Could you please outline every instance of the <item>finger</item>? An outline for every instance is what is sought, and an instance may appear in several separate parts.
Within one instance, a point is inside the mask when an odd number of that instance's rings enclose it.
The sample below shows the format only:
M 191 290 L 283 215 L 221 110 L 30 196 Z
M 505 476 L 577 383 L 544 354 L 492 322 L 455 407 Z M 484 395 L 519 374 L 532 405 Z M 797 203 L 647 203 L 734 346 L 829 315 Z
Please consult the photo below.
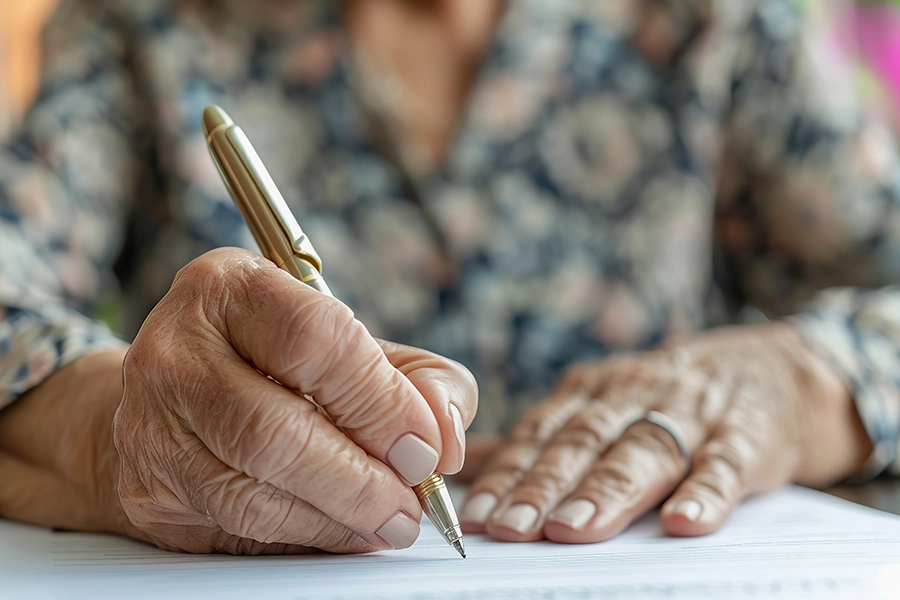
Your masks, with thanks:
M 388 526 L 388 537 L 407 530 L 397 529 L 411 519 L 417 524 L 422 511 L 411 489 L 388 467 L 368 454 L 340 431 L 309 402 L 276 383 L 259 375 L 253 368 L 233 356 L 210 363 L 196 381 L 185 375 L 179 381 L 180 395 L 203 388 L 202 399 L 196 400 L 191 428 L 205 447 L 222 463 L 258 482 L 270 485 L 310 504 L 335 521 L 361 534 L 377 532 Z M 198 462 L 193 449 L 161 452 L 170 461 L 189 456 L 166 471 L 174 474 Z M 141 404 L 131 403 L 116 415 L 117 424 L 139 421 L 141 416 L 128 414 L 130 410 L 141 410 Z M 208 484 L 200 472 L 194 480 L 185 483 L 186 489 L 205 489 Z M 158 464 L 158 458 L 147 457 L 147 464 Z M 141 454 L 147 451 L 135 446 L 130 452 Z M 256 537 L 261 542 L 284 541 Z M 252 537 L 233 530 L 239 537 Z M 212 482 L 217 473 L 209 473 Z
M 622 356 L 599 364 L 585 364 L 570 370 L 561 384 L 561 389 L 553 401 L 529 414 L 515 430 L 512 437 L 535 438 L 544 442 L 550 437 L 549 444 L 538 461 L 509 488 L 494 490 L 495 497 L 503 499 L 494 505 L 485 529 L 495 538 L 510 541 L 521 541 L 541 539 L 544 518 L 577 484 L 596 460 L 645 409 L 648 404 L 658 398 L 660 386 L 669 383 L 655 369 L 656 361 Z M 599 393 L 602 399 L 589 400 L 588 393 Z
M 487 519 L 497 506 L 499 498 L 503 497 L 504 493 L 512 489 L 515 485 L 537 460 L 540 454 L 542 445 L 536 442 L 522 441 L 511 443 L 497 453 L 491 460 L 478 480 L 471 486 L 466 500 L 459 514 L 462 530 L 466 533 L 483 533 Z
M 443 447 L 441 431 L 429 405 L 412 383 L 389 362 L 381 348 L 345 305 L 298 282 L 268 261 L 248 252 L 231 249 L 220 249 L 194 261 L 178 274 L 179 285 L 208 296 L 206 316 L 215 331 L 247 361 L 288 387 L 312 396 L 342 430 L 369 454 L 390 465 L 410 484 L 417 484 L 435 471 Z
M 283 544 L 304 546 L 337 553 L 357 553 L 388 549 L 393 546 L 390 542 L 378 538 L 371 532 L 364 533 L 355 531 L 336 521 L 309 503 L 270 484 L 259 482 L 241 473 L 231 471 L 218 476 L 215 487 L 203 489 L 209 493 L 204 500 L 211 525 L 218 526 L 226 533 L 237 538 L 251 540 L 265 544 Z M 404 547 L 410 546 L 415 537 L 410 540 Z
M 549 540 L 566 543 L 592 543 L 608 539 L 618 534 L 636 519 L 659 504 L 683 478 L 687 467 L 675 441 L 661 426 L 645 421 L 639 421 L 630 427 L 590 471 L 563 504 L 550 513 L 544 526 L 544 534 Z M 686 435 L 693 448 L 698 444 L 696 435 Z
M 207 472 L 202 474 L 204 483 L 195 489 L 194 502 L 197 509 L 206 513 L 211 525 L 240 540 L 252 540 L 268 546 L 297 546 L 310 547 L 333 553 L 360 553 L 395 548 L 407 548 L 418 538 L 419 524 L 403 512 L 374 531 L 369 527 L 358 530 L 334 519 L 310 503 L 267 483 L 261 483 L 252 478 L 221 465 L 219 475 L 211 477 Z M 217 540 L 217 549 L 222 550 L 222 537 Z
M 503 495 L 487 524 L 486 530 L 491 536 L 504 541 L 531 541 L 543 538 L 543 518 L 572 492 L 606 449 L 620 437 L 623 430 L 645 410 L 639 403 L 625 401 L 621 396 L 618 402 L 596 401 L 570 419 L 562 429 L 546 444 L 540 457 L 530 469 L 518 480 L 513 488 Z
M 513 507 L 508 500 L 510 494 L 534 465 L 540 455 L 540 448 L 574 418 L 571 443 L 576 444 L 581 432 L 590 431 L 595 440 L 615 440 L 625 425 L 633 420 L 629 415 L 635 411 L 642 412 L 642 408 L 658 395 L 654 393 L 659 384 L 650 361 L 641 361 L 628 357 L 609 360 L 602 363 L 587 363 L 571 368 L 564 376 L 552 399 L 529 410 L 508 436 L 513 445 L 488 466 L 473 486 L 460 514 L 464 530 L 474 533 L 485 531 L 488 518 L 493 514 L 498 516 L 511 506 L 513 511 L 505 519 L 519 525 L 527 522 L 534 513 L 534 507 L 527 505 Z M 593 393 L 603 393 L 605 406 L 585 412 L 579 421 L 577 417 L 590 403 Z M 545 471 L 543 467 L 535 479 L 553 481 L 555 487 L 563 487 L 553 471 Z M 564 460 L 568 454 L 565 448 L 554 452 L 547 460 L 554 463 Z M 522 539 L 532 539 L 536 534 L 530 529 Z M 570 465 L 567 472 L 570 476 L 579 469 Z M 620 410 L 624 412 L 618 418 L 610 415 Z M 513 536 L 519 536 L 520 532 L 514 531 Z
M 588 405 L 590 399 L 583 391 L 571 389 L 566 385 L 566 389 L 555 393 L 550 400 L 537 405 L 528 410 L 510 432 L 508 438 L 515 442 L 545 443 L 565 425 L 567 421 Z
M 747 427 L 724 424 L 706 444 L 696 453 L 694 467 L 691 473 L 664 505 L 661 511 L 661 523 L 668 534 L 679 536 L 691 536 L 706 535 L 719 529 L 741 499 L 747 495 L 762 490 L 760 474 L 763 450 L 759 441 Z M 771 480 L 781 481 L 777 475 Z M 792 463 L 789 459 L 783 463 Z
M 428 404 L 440 427 L 443 452 L 437 470 L 443 473 L 454 474 L 462 469 L 466 456 L 466 430 L 474 418 L 478 402 L 478 390 L 476 381 L 470 372 L 458 363 L 427 351 L 386 341 L 378 340 L 389 362 L 409 379 Z
M 504 448 L 499 448 L 492 452 L 493 457 L 482 470 L 476 482 L 471 485 L 465 502 L 460 512 L 460 520 L 464 532 L 483 533 L 486 520 L 496 507 L 499 499 L 512 489 L 539 457 L 541 448 L 547 439 L 572 415 L 585 405 L 587 401 L 584 395 L 579 393 L 571 395 L 560 393 L 548 402 L 532 407 L 509 435 L 510 443 Z

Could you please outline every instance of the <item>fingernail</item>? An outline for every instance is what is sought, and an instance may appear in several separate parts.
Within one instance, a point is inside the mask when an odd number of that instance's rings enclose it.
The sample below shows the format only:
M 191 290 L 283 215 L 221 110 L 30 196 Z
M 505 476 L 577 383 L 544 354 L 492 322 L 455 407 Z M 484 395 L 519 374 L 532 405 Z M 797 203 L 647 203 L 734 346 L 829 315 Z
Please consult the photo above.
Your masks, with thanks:
M 575 530 L 581 531 L 596 513 L 597 509 L 596 505 L 591 501 L 584 499 L 577 499 L 571 501 L 556 509 L 549 515 L 548 520 L 564 524 Z
M 681 515 L 691 522 L 696 522 L 700 517 L 702 510 L 700 503 L 692 499 L 684 500 L 675 505 L 671 512 L 675 514 Z
M 399 512 L 380 528 L 375 533 L 396 549 L 404 549 L 410 547 L 416 540 L 419 534 L 420 530 L 419 524 L 417 523 L 403 512 Z
M 399 438 L 387 453 L 387 459 L 391 466 L 411 485 L 419 484 L 432 474 L 437 466 L 439 458 L 437 451 L 416 435 L 412 433 L 407 433 Z
M 495 523 L 504 525 L 520 533 L 526 533 L 534 527 L 540 512 L 534 506 L 527 504 L 516 504 L 506 509 L 499 517 L 495 519 Z
M 488 518 L 493 511 L 497 503 L 497 499 L 492 493 L 483 492 L 472 497 L 465 502 L 460 514 L 460 522 L 483 524 Z
M 451 404 L 450 409 L 451 416 L 453 420 L 456 436 L 459 448 L 459 464 L 457 472 L 463 468 L 465 460 L 466 442 L 465 427 L 459 410 L 455 405 Z

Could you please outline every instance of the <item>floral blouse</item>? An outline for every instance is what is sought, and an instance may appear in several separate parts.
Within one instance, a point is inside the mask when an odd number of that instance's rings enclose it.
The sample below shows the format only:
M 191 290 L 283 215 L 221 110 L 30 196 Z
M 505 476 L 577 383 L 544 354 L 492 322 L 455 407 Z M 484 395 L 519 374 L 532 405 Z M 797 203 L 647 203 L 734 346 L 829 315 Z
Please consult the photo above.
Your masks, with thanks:
M 258 2 L 239 0 L 66 0 L 47 30 L 42 93 L 0 156 L 0 407 L 34 387 L 62 365 L 104 346 L 126 343 L 92 318 L 120 306 L 109 323 L 127 340 L 169 287 L 178 268 L 209 249 L 225 245 L 257 248 L 209 158 L 199 118 L 209 103 L 221 104 L 246 131 L 320 255 L 329 284 L 375 335 L 427 348 L 465 363 L 479 379 L 482 400 L 476 429 L 500 430 L 548 391 L 567 364 L 617 352 L 652 348 L 664 340 L 728 323 L 789 317 L 846 379 L 874 445 L 869 474 L 900 464 L 900 240 L 900 159 L 886 127 L 862 118 L 849 84 L 816 51 L 818 42 L 792 0 L 517 0 L 507 4 L 448 152 L 436 169 L 419 170 L 391 144 L 392 118 L 379 101 L 379 78 L 347 44 L 337 0 Z

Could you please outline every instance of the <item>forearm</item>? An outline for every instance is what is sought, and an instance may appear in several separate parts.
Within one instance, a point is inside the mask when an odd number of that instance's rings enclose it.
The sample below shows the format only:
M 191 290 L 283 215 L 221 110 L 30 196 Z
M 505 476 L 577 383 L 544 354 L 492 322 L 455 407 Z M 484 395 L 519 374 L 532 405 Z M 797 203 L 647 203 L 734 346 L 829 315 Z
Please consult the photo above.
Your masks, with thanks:
M 0 414 L 0 516 L 44 526 L 81 530 L 135 534 L 119 504 L 116 489 L 118 462 L 112 439 L 112 421 L 122 395 L 121 371 L 124 349 L 102 351 L 80 358 L 55 373 Z

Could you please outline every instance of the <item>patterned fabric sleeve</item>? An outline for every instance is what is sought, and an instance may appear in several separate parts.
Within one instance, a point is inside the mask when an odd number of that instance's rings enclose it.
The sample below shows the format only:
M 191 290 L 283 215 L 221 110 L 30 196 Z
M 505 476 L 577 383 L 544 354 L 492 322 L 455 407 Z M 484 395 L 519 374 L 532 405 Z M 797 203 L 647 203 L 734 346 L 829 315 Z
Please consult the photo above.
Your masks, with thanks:
M 142 114 L 129 65 L 128 49 L 113 7 L 107 1 L 65 1 L 48 28 L 45 39 L 45 65 L 40 96 L 19 130 L 0 151 L 0 408 L 30 389 L 63 365 L 98 348 L 124 344 L 107 329 L 86 317 L 103 286 L 122 241 L 125 220 L 143 164 L 137 115 Z
M 771 316 L 791 315 L 811 345 L 832 361 L 847 383 L 875 449 L 862 476 L 870 477 L 888 468 L 899 473 L 898 440 L 900 436 L 900 288 L 892 285 L 900 281 L 900 156 L 887 126 L 862 118 L 850 85 L 828 62 L 829 54 L 788 0 L 763 0 L 744 28 L 732 86 L 732 107 L 728 124 L 728 141 L 717 213 L 717 240 L 736 300 L 755 305 Z

